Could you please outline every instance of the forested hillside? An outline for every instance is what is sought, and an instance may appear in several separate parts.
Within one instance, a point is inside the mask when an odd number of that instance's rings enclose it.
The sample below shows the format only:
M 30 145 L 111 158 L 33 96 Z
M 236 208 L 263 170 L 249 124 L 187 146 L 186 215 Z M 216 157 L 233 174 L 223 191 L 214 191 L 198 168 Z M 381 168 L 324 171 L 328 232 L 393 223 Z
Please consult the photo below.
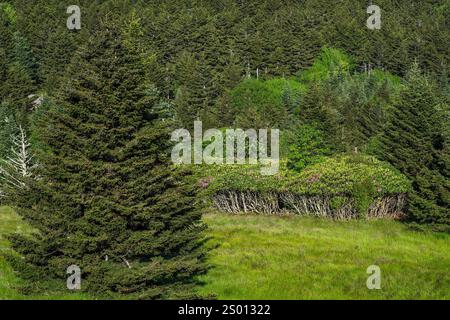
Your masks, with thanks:
M 83 264 L 87 291 L 143 298 L 195 297 L 189 289 L 198 284 L 196 279 L 207 272 L 204 225 L 201 219 L 202 208 L 212 206 L 227 213 L 288 214 L 308 215 L 342 220 L 387 218 L 399 220 L 414 228 L 450 232 L 450 0 L 399 1 L 379 0 L 375 2 L 382 10 L 380 30 L 366 27 L 368 1 L 280 0 L 73 1 L 69 4 L 58 0 L 0 0 L 0 204 L 13 207 L 38 233 L 32 237 L 16 234 L 9 239 L 16 254 L 7 255 L 8 262 L 28 281 L 27 291 L 55 287 L 53 280 L 64 278 L 66 265 Z M 199 119 L 205 128 L 280 129 L 280 170 L 275 176 L 260 176 L 258 165 L 227 166 L 223 165 L 172 166 L 170 133 L 179 127 L 191 130 Z M 81 30 L 67 29 L 68 5 L 78 5 L 81 10 Z
M 448 1 L 377 1 L 382 10 L 382 29 L 373 31 L 365 27 L 368 2 L 350 0 L 332 4 L 324 0 L 298 1 L 135 1 L 134 6 L 125 1 L 75 1 L 82 9 L 82 29 L 77 32 L 68 32 L 66 25 L 66 3 L 54 0 L 20 1 L 3 1 L 1 33 L 2 41 L 2 81 L 7 70 L 10 74 L 8 83 L 3 86 L 2 98 L 15 96 L 9 89 L 50 94 L 57 89 L 59 81 L 77 48 L 98 28 L 101 19 L 119 19 L 124 33 L 136 40 L 135 44 L 147 57 L 147 63 L 158 72 L 154 76 L 158 89 L 181 110 L 189 123 L 198 116 L 211 117 L 214 124 L 223 125 L 232 123 L 223 114 L 227 105 L 227 91 L 234 87 L 244 76 L 265 79 L 294 76 L 312 65 L 324 46 L 338 48 L 353 58 L 354 71 L 363 71 L 377 68 L 404 77 L 414 60 L 424 70 L 443 82 L 450 69 L 448 20 L 449 10 Z M 20 64 L 24 70 L 17 70 Z

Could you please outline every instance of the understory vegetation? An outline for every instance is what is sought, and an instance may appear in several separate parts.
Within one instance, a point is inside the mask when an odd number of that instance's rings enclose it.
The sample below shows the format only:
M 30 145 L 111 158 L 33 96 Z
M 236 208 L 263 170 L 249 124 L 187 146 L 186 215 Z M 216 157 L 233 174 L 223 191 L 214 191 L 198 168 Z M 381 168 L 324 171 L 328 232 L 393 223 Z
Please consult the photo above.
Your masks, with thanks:
M 410 183 L 406 178 L 390 166 L 379 161 L 372 157 L 356 155 L 345 155 L 327 159 L 322 162 L 308 167 L 299 173 L 293 172 L 285 169 L 277 175 L 269 176 L 261 176 L 257 166 L 247 166 L 247 171 L 236 165 L 233 169 L 211 170 L 217 176 L 209 176 L 203 180 L 208 182 L 204 186 L 206 196 L 212 199 L 213 204 L 217 209 L 231 213 L 241 213 L 287 214 L 291 212 L 300 214 L 339 219 L 364 218 L 401 218 L 404 214 L 407 193 L 410 189 Z
M 293 212 L 300 214 L 331 217 L 338 219 L 361 218 L 400 218 L 411 223 L 430 224 L 437 230 L 449 231 L 449 181 L 448 176 L 449 154 L 447 134 L 448 128 L 448 93 L 440 88 L 414 64 L 403 79 L 384 71 L 374 70 L 368 73 L 359 73 L 352 70 L 351 58 L 341 51 L 325 47 L 312 66 L 289 81 L 283 79 L 263 80 L 247 79 L 230 91 L 231 103 L 236 113 L 236 124 L 241 123 L 246 128 L 245 123 L 255 120 L 252 125 L 262 124 L 285 128 L 282 132 L 281 153 L 281 173 L 271 177 L 261 177 L 256 166 L 218 166 L 211 169 L 200 167 L 198 176 L 206 183 L 209 194 L 216 208 L 229 213 L 248 212 L 274 214 Z M 278 117 L 263 110 L 258 113 L 259 119 L 247 111 L 262 105 L 264 100 L 286 117 Z M 284 90 L 279 90 L 279 85 L 284 82 Z M 274 121 L 284 119 L 283 125 Z

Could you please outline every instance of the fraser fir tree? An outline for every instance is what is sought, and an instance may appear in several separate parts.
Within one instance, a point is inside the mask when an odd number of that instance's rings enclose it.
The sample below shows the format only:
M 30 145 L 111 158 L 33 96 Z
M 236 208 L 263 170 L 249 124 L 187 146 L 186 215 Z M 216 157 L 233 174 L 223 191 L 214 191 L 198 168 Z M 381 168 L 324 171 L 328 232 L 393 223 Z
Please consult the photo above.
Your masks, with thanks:
M 393 107 L 389 123 L 381 139 L 382 145 L 382 158 L 390 162 L 412 180 L 413 191 L 410 197 L 408 212 L 410 220 L 419 223 L 429 223 L 437 225 L 442 229 L 450 230 L 450 188 L 448 172 L 449 151 L 447 138 L 444 134 L 443 112 L 438 108 L 439 100 L 435 94 L 433 87 L 426 76 L 422 75 L 418 65 L 414 64 L 407 76 L 407 80 L 398 101 Z
M 50 108 L 41 120 L 38 134 L 42 148 L 39 154 L 39 179 L 30 183 L 30 187 L 16 195 L 17 210 L 38 232 L 32 239 L 17 235 L 11 238 L 13 247 L 24 259 L 10 258 L 14 266 L 31 287 L 66 289 L 67 268 L 72 265 L 80 266 L 82 274 L 82 289 L 91 293 L 114 296 L 124 294 L 131 298 L 151 299 L 193 296 L 192 288 L 196 283 L 195 278 L 206 270 L 204 256 L 201 215 L 194 207 L 194 190 L 183 182 L 190 174 L 172 167 L 170 161 L 170 138 L 167 120 L 161 121 L 154 109 L 160 100 L 153 90 L 147 90 L 149 86 L 139 53 L 124 45 L 121 34 L 108 24 L 102 24 L 101 29 L 74 58 L 55 107 Z

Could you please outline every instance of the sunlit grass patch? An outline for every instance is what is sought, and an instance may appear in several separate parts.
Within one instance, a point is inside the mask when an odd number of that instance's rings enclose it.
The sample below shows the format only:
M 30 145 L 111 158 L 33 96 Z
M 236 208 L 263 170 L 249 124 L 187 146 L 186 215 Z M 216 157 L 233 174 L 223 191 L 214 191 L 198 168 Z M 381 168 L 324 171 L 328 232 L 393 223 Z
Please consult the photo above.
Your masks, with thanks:
M 211 255 L 211 261 L 214 267 L 208 275 L 203 278 L 207 284 L 201 292 L 215 292 L 220 299 L 404 299 L 450 299 L 450 277 L 448 273 L 450 266 L 450 235 L 412 232 L 400 223 L 392 221 L 358 221 L 338 222 L 329 220 L 300 217 L 238 216 L 219 214 L 207 214 L 204 219 L 210 226 L 210 231 L 219 247 Z M 369 265 L 379 265 L 382 273 L 381 290 L 369 290 L 366 286 L 367 275 L 366 270 Z

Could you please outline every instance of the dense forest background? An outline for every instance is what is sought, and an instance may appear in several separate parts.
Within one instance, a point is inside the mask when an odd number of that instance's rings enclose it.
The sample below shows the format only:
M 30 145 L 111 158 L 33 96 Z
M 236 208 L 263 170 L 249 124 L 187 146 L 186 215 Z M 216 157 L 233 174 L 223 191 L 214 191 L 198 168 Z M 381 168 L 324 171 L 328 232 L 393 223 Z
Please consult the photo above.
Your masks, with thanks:
M 68 32 L 66 25 L 68 3 L 57 1 L 8 1 L 2 3 L 2 81 L 5 81 L 5 68 L 12 63 L 21 64 L 25 72 L 18 72 L 3 85 L 2 98 L 23 99 L 8 88 L 20 91 L 51 94 L 58 88 L 58 83 L 77 48 L 98 28 L 101 19 L 120 19 L 124 30 L 148 56 L 149 67 L 156 69 L 154 81 L 158 89 L 171 101 L 180 98 L 178 105 L 189 123 L 198 116 L 211 117 L 212 125 L 229 125 L 233 119 L 216 113 L 226 111 L 225 93 L 247 76 L 263 79 L 294 76 L 312 65 L 324 46 L 337 48 L 354 58 L 354 70 L 359 71 L 378 68 L 403 77 L 414 61 L 426 72 L 443 81 L 449 70 L 448 1 L 379 1 L 375 3 L 382 8 L 382 30 L 369 30 L 366 26 L 368 1 L 342 1 L 334 2 L 320 1 L 178 1 L 174 2 L 158 1 L 123 1 L 74 1 L 82 10 L 82 29 L 78 32 Z M 6 3 L 11 3 L 14 11 L 5 10 Z
M 136 126 L 154 140 L 146 141 L 143 134 L 127 144 L 125 134 L 118 132 L 115 142 L 127 146 L 144 141 L 140 153 L 130 153 L 130 157 L 170 149 L 162 137 L 173 128 L 192 128 L 195 120 L 203 120 L 203 128 L 279 128 L 282 133 L 281 155 L 287 172 L 300 173 L 311 166 L 315 175 L 324 175 L 332 167 L 334 175 L 328 176 L 329 181 L 339 181 L 337 175 L 360 179 L 371 170 L 383 180 L 392 177 L 383 187 L 394 193 L 406 193 L 406 184 L 390 170 L 410 181 L 406 220 L 417 225 L 432 225 L 435 230 L 448 231 L 450 223 L 449 139 L 450 135 L 450 82 L 450 1 L 427 0 L 417 1 L 380 0 L 373 3 L 382 8 L 380 31 L 366 28 L 367 8 L 373 1 L 279 0 L 219 1 L 127 1 L 123 0 L 62 2 L 56 0 L 0 1 L 0 159 L 11 159 L 11 150 L 27 135 L 27 146 L 38 154 L 26 164 L 48 164 L 47 176 L 61 158 L 70 165 L 69 156 L 76 158 L 79 154 L 63 147 L 81 148 L 73 136 L 86 137 L 98 119 L 108 122 L 108 101 L 120 101 L 118 109 L 110 111 L 112 118 L 129 130 L 126 111 L 139 118 L 137 109 L 129 109 L 121 103 L 129 100 L 140 106 L 141 99 L 150 99 L 153 107 L 150 118 L 166 120 L 149 128 L 144 119 Z M 359 181 L 353 185 L 352 196 L 359 197 L 358 208 L 365 212 L 382 189 L 371 181 Z M 69 120 L 51 116 L 62 105 L 67 103 L 71 119 L 93 121 L 83 134 L 67 124 Z M 79 5 L 81 9 L 81 30 L 67 30 L 68 5 Z M 9 199 L 12 203 L 25 202 L 30 206 L 24 215 L 32 221 L 32 197 L 19 194 Z M 83 114 L 96 102 L 105 109 L 94 120 Z M 98 152 L 109 152 L 109 138 L 102 137 L 105 148 L 80 150 L 90 156 Z M 108 77 L 129 87 L 129 94 L 113 90 Z M 130 180 L 126 186 L 129 194 L 144 192 Z M 169 200 L 164 200 L 163 218 L 171 217 Z M 185 212 L 192 212 L 188 204 L 193 194 L 186 190 Z M 52 159 L 52 148 L 60 148 L 66 153 Z M 140 169 L 129 176 L 151 178 Z M 190 258 L 201 260 L 202 253 L 195 251 Z M 63 125 L 73 129 L 74 136 L 62 130 Z M 193 232 L 180 236 L 195 241 Z M 96 139 L 86 141 L 85 146 L 95 145 Z M 123 202 L 118 210 L 130 211 Z M 114 63 L 123 63 L 119 69 L 114 71 Z M 250 187 L 256 183 L 253 178 L 246 182 Z M 230 176 L 226 176 L 224 185 L 230 185 Z M 154 160 L 163 168 L 164 159 Z M 200 219 L 196 212 L 190 222 Z M 389 170 L 378 162 L 389 163 Z M 82 99 L 73 99 L 75 91 Z M 404 202 L 403 196 L 392 201 Z M 154 162 L 146 163 L 152 171 Z M 47 124 L 50 113 L 52 128 Z M 104 98 L 95 96 L 98 90 Z M 168 190 L 168 199 L 174 195 Z M 235 178 L 243 177 L 240 171 Z

